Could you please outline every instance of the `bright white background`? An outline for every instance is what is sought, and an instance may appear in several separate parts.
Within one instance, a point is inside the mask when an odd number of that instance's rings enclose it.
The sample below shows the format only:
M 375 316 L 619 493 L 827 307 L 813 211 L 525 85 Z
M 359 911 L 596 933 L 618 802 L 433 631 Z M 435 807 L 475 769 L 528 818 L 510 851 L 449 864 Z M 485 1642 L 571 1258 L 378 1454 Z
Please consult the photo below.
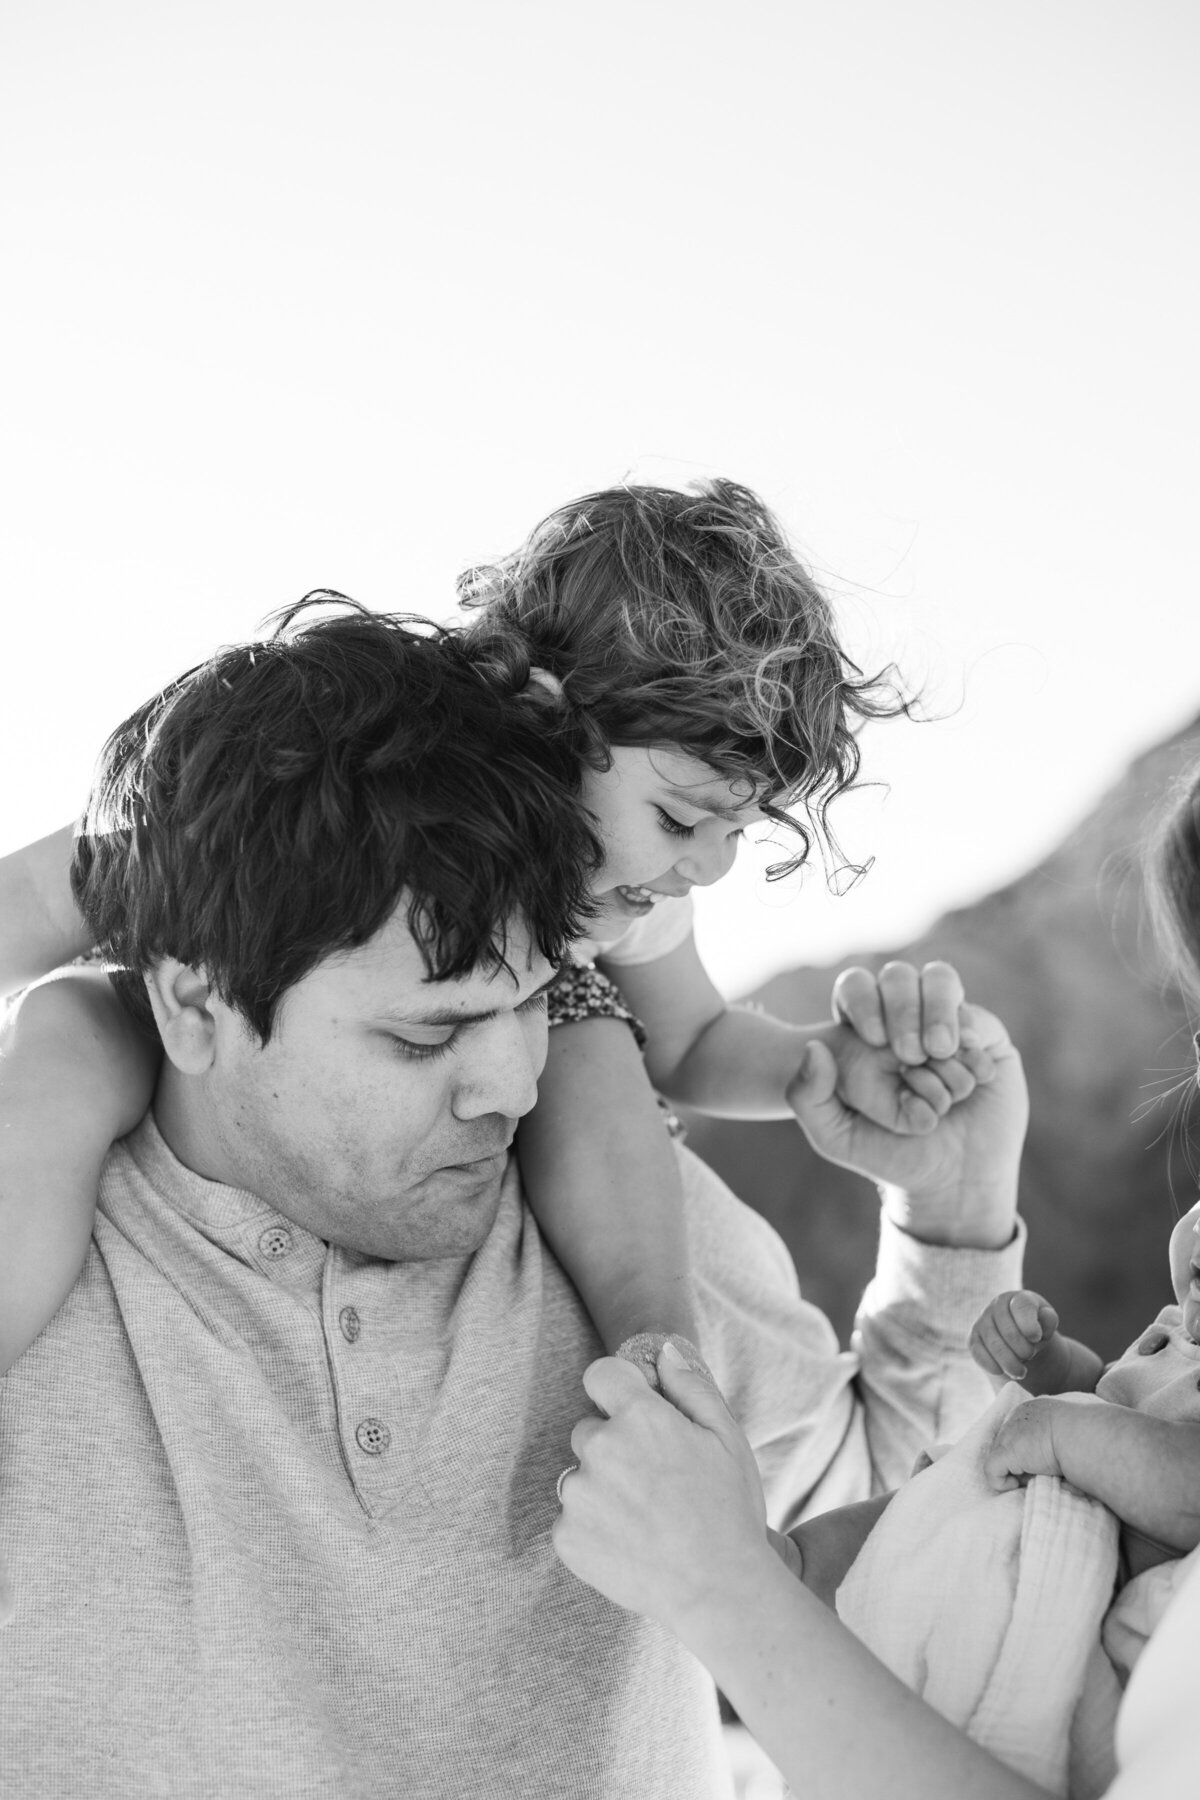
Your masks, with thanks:
M 868 769 L 887 784 L 842 809 L 845 848 L 877 864 L 855 895 L 830 902 L 818 879 L 762 902 L 757 852 L 702 912 L 703 943 L 719 980 L 737 991 L 779 966 L 901 940 L 939 911 L 1008 879 L 1049 848 L 1133 754 L 1200 709 L 1197 159 L 1198 14 L 1189 0 L 824 0 L 463 1 L 434 7 L 383 0 L 39 0 L 0 19 L 2 651 L 0 852 L 76 811 L 99 739 L 154 687 L 312 585 L 334 584 L 374 606 L 449 615 L 456 569 L 509 547 L 554 503 L 633 472 L 662 480 L 724 472 L 761 489 L 842 600 L 849 636 L 868 662 L 899 650 L 943 722 L 872 733 Z

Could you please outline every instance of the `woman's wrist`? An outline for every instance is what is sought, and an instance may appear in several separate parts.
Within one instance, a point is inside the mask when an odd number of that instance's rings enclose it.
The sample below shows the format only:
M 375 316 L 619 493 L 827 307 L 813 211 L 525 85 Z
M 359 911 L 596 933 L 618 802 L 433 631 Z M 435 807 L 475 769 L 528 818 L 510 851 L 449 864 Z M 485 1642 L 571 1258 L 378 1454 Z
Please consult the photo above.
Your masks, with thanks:
M 681 1595 L 660 1622 L 666 1625 L 690 1651 L 709 1667 L 731 1648 L 761 1603 L 777 1585 L 795 1584 L 796 1576 L 763 1531 L 759 1540 L 726 1547 L 720 1557 L 707 1565 L 702 1577 L 685 1597 Z

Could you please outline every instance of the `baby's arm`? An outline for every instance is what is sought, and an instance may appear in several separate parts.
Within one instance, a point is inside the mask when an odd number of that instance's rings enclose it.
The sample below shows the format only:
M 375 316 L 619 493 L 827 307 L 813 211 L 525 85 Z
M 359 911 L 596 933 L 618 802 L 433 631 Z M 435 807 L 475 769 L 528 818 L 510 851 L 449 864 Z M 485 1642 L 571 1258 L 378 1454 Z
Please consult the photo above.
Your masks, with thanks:
M 972 1326 L 970 1346 L 975 1362 L 997 1382 L 1018 1381 L 1033 1395 L 1055 1395 L 1070 1392 L 1093 1392 L 1105 1366 L 1096 1351 L 1058 1331 L 1058 1313 L 1041 1295 L 1029 1290 L 1004 1291 L 993 1300 Z
M 527 1195 L 542 1230 L 576 1286 L 607 1348 L 613 1352 L 628 1338 L 646 1332 L 678 1335 L 694 1341 L 696 1333 L 687 1268 L 682 1185 L 677 1159 L 622 1006 L 610 985 L 591 971 L 579 971 L 571 978 L 585 993 L 590 983 L 612 995 L 612 1016 L 593 1015 L 551 1025 L 546 1067 L 539 1082 L 537 1107 L 521 1122 L 517 1145 Z M 551 1017 L 558 1002 L 552 989 Z
M 999 1491 L 1016 1487 L 1035 1474 L 1059 1475 L 1109 1507 L 1132 1530 L 1181 1555 L 1200 1544 L 1200 1423 L 1163 1419 L 1095 1398 L 1085 1400 L 1040 1396 L 1021 1403 L 1001 1423 L 984 1462 L 988 1480 Z
M 73 838 L 71 826 L 0 859 L 0 995 L 10 994 L 88 950 L 92 943 L 73 901 L 69 880 Z
M 92 1230 L 100 1167 L 112 1141 L 133 1127 L 149 1105 L 159 1058 L 155 1047 L 136 1029 L 101 971 L 70 970 L 29 990 L 11 1013 L 0 1036 L 0 1344 L 0 1373 L 12 1365 L 56 1312 L 79 1274 Z

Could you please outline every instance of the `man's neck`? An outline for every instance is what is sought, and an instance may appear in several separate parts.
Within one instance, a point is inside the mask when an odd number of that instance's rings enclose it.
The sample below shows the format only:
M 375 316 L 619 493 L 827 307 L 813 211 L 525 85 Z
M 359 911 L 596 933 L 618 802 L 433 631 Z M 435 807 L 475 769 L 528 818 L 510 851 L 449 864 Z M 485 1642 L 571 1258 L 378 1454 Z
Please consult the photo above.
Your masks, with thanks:
M 203 1084 L 197 1078 L 181 1074 L 165 1057 L 153 1100 L 153 1110 L 159 1133 L 174 1156 L 184 1167 L 208 1181 L 250 1192 L 256 1191 L 252 1172 L 238 1167 L 216 1126 Z

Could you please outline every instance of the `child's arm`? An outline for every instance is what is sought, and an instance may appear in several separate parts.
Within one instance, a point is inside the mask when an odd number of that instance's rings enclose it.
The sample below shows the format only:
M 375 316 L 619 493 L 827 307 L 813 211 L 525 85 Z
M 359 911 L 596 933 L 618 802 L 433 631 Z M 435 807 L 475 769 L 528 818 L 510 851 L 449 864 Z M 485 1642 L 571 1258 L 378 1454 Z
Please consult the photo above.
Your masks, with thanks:
M 537 1107 L 521 1122 L 517 1145 L 527 1195 L 543 1232 L 574 1282 L 608 1350 L 615 1351 L 623 1341 L 642 1332 L 674 1333 L 697 1340 L 687 1269 L 682 1186 L 677 1159 L 630 1028 L 621 1018 L 600 1016 L 551 1026 L 546 1067 L 539 1081 Z
M 974 1361 L 997 1382 L 1017 1381 L 1033 1395 L 1053 1395 L 1071 1392 L 1093 1393 L 1105 1365 L 1096 1351 L 1058 1331 L 1057 1311 L 1040 1295 L 1027 1289 L 998 1294 L 976 1321 L 969 1338 Z
M 159 1058 L 155 1046 L 136 1029 L 101 971 L 72 970 L 30 989 L 12 1011 L 0 1036 L 0 1337 L 0 1373 L 12 1365 L 58 1309 L 80 1271 L 92 1228 L 100 1167 L 112 1141 L 131 1129 L 149 1105 Z
M 793 1574 L 830 1608 L 834 1608 L 837 1590 L 893 1495 L 887 1492 L 873 1498 L 818 1514 L 791 1529 L 784 1540 L 769 1530 L 768 1535 Z M 790 1555 L 787 1548 L 789 1541 L 796 1554 Z
M 551 1012 L 588 1011 L 578 1022 L 552 1024 L 537 1106 L 519 1127 L 518 1149 L 529 1202 L 556 1255 L 574 1281 L 609 1351 L 642 1333 L 674 1333 L 695 1342 L 697 1337 L 688 1276 L 682 1188 L 677 1161 L 628 1023 L 628 1010 L 607 980 L 582 969 L 573 976 L 583 996 L 577 1008 L 551 991 Z M 975 1087 L 975 1076 L 958 1061 L 918 1070 L 904 1069 L 890 1052 L 871 1048 L 847 1025 L 831 1025 L 825 1034 L 842 1089 L 853 1105 L 891 1131 L 926 1130 Z M 595 1016 L 595 1006 L 607 1007 L 612 1016 Z M 924 1083 L 920 1097 L 905 1083 Z
M 91 939 L 74 903 L 69 882 L 73 835 L 70 826 L 0 859 L 0 995 L 10 994 L 91 948 Z
M 1111 1402 L 1040 1396 L 1019 1404 L 1001 1423 L 985 1460 L 985 1473 L 998 1492 L 1018 1486 L 1034 1474 L 1059 1475 L 1106 1505 L 1133 1530 L 1182 1555 L 1200 1544 L 1200 1423 L 1157 1418 Z
M 671 1100 L 717 1116 L 768 1119 L 792 1116 L 786 1094 L 810 1039 L 827 1037 L 836 1028 L 830 1023 L 794 1026 L 755 1010 L 728 1005 L 712 983 L 691 937 L 665 955 L 646 963 L 601 963 L 647 1030 L 646 1068 L 653 1086 Z M 876 974 L 863 968 L 845 971 L 834 987 L 834 1009 L 870 1047 L 890 1046 L 900 1064 L 918 1069 L 929 1059 L 954 1057 L 959 1047 L 959 1010 L 964 994 L 958 975 L 947 963 L 929 963 L 921 972 L 905 963 L 892 963 Z

